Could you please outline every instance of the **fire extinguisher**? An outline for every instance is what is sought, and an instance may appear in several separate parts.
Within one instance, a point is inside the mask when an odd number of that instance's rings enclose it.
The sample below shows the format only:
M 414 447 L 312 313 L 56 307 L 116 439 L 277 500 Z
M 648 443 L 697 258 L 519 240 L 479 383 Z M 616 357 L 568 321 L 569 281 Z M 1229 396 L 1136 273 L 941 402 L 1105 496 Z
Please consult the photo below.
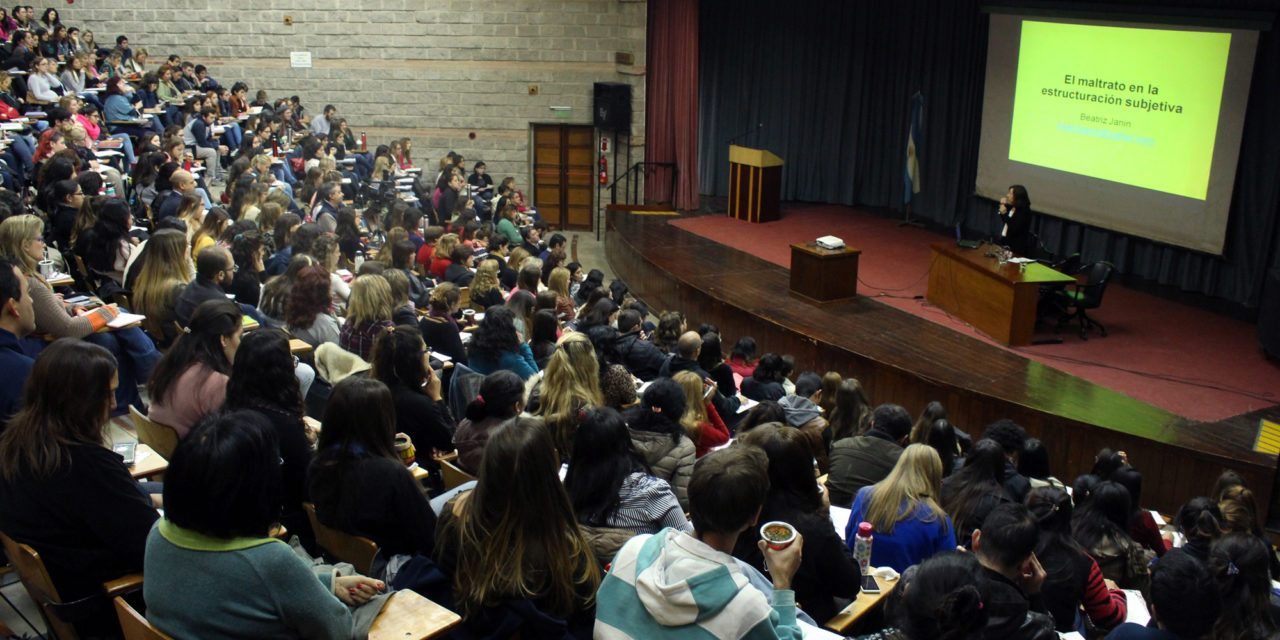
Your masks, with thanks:
M 601 154 L 599 161 L 599 180 L 600 184 L 606 184 L 608 180 L 607 160 L 604 154 Z

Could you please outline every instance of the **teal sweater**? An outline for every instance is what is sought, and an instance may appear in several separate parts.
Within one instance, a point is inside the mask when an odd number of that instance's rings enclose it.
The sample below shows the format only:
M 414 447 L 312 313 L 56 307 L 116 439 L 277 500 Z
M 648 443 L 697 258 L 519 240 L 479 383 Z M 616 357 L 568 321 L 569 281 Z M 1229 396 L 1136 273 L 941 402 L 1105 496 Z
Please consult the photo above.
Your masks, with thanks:
M 315 571 L 284 542 L 270 538 L 218 539 L 178 527 L 166 519 L 158 521 L 148 536 L 144 570 L 144 598 L 147 605 L 147 618 L 156 628 L 176 638 L 199 638 L 203 640 L 256 638 L 260 640 L 306 638 L 347 640 L 353 636 L 353 620 L 350 610 L 332 594 L 330 570 Z
M 496 230 L 507 237 L 510 243 L 511 249 L 520 245 L 523 239 L 515 225 L 508 219 L 504 218 L 497 223 Z

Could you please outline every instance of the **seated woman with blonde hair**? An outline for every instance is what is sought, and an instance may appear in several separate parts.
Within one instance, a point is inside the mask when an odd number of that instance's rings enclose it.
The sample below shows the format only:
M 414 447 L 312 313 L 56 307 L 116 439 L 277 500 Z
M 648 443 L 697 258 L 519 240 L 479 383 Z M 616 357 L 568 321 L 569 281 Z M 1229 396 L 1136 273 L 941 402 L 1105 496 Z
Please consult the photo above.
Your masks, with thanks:
M 905 449 L 890 474 L 882 481 L 860 490 L 854 500 L 845 538 L 851 550 L 861 522 L 870 522 L 874 528 L 875 543 L 872 548 L 871 565 L 877 567 L 888 566 L 899 572 L 940 552 L 956 549 L 955 536 L 950 519 L 937 502 L 941 493 L 942 463 L 936 450 L 926 444 L 912 444 Z
M 363 275 L 355 279 L 352 283 L 346 318 L 339 333 L 339 344 L 343 349 L 356 354 L 369 362 L 375 339 L 393 328 L 392 317 L 394 310 L 390 286 L 386 279 L 377 275 Z

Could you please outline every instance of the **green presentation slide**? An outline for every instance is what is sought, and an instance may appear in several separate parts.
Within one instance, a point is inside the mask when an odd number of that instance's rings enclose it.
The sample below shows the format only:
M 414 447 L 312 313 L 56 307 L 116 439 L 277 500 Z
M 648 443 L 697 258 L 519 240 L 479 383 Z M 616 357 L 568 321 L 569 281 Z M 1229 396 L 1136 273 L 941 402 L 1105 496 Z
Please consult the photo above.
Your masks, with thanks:
M 1201 200 L 1206 198 L 1231 34 L 1022 21 L 1009 154 L 1010 160 Z

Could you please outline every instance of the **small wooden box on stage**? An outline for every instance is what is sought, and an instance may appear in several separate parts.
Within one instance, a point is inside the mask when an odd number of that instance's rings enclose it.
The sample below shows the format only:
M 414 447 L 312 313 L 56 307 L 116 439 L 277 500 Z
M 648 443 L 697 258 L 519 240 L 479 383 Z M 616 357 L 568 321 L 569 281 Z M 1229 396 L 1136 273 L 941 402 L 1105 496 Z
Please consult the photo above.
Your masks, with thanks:
M 860 250 L 847 247 L 835 250 L 819 248 L 815 242 L 791 244 L 790 290 L 792 294 L 815 304 L 824 305 L 852 301 L 856 295 L 858 264 Z
M 780 187 L 782 159 L 766 150 L 730 145 L 730 187 L 728 201 L 728 212 L 730 216 L 740 220 L 757 223 L 777 220 L 780 215 Z

